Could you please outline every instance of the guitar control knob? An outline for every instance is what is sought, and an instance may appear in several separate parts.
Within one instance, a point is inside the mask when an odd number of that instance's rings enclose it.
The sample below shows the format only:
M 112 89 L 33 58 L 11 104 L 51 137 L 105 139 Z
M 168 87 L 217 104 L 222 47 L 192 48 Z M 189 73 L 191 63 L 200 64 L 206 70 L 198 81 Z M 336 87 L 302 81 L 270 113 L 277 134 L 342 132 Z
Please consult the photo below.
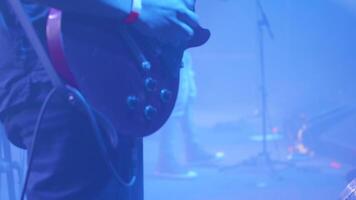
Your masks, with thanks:
M 154 91 L 157 87 L 157 81 L 151 77 L 147 78 L 145 80 L 145 86 L 148 91 Z
M 145 117 L 147 120 L 151 120 L 155 117 L 158 112 L 157 108 L 153 107 L 155 106 L 149 105 L 145 107 L 144 113 Z
M 162 102 L 166 103 L 171 99 L 173 94 L 172 93 L 170 90 L 166 89 L 162 89 L 160 92 L 160 97 Z
M 127 99 L 127 104 L 129 109 L 135 109 L 137 106 L 139 102 L 139 100 L 137 96 L 128 96 Z
M 151 68 L 151 63 L 148 61 L 143 61 L 141 64 L 142 69 L 145 71 L 149 71 Z

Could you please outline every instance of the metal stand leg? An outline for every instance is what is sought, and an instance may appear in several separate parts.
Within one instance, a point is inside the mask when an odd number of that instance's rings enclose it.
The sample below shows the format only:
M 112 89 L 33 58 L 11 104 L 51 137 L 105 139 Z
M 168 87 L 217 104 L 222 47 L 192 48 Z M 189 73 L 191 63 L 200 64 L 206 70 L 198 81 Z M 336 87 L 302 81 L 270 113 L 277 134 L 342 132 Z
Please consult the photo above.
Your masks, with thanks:
M 10 145 L 5 137 L 3 133 L 0 132 L 0 173 L 2 173 L 6 174 L 6 181 L 8 190 L 8 194 L 9 200 L 16 200 L 15 176 L 15 170 L 17 171 L 19 179 L 21 180 L 22 176 L 21 170 L 18 164 L 13 161 L 11 153 L 11 149 Z
M 131 200 L 143 200 L 144 198 L 144 187 L 143 168 L 144 170 L 143 161 L 143 139 L 137 139 L 136 144 L 136 152 L 134 152 L 134 156 L 136 161 L 136 165 L 135 167 L 134 165 L 136 177 L 137 175 L 136 184 L 133 186 L 132 191 L 133 195 Z
M 265 45 L 264 41 L 265 37 L 265 29 L 272 40 L 274 36 L 270 26 L 269 21 L 261 4 L 260 0 L 256 0 L 256 4 L 258 16 L 257 25 L 258 36 L 257 39 L 258 43 L 260 72 L 261 88 L 261 123 L 262 145 L 262 151 L 258 154 L 248 159 L 231 166 L 226 167 L 223 169 L 230 169 L 240 167 L 242 166 L 264 168 L 268 169 L 269 173 L 275 174 L 278 165 L 283 167 L 287 166 L 291 166 L 291 164 L 286 162 L 281 161 L 273 160 L 270 155 L 267 148 L 267 121 L 268 101 L 268 97 L 266 81 L 265 51 Z

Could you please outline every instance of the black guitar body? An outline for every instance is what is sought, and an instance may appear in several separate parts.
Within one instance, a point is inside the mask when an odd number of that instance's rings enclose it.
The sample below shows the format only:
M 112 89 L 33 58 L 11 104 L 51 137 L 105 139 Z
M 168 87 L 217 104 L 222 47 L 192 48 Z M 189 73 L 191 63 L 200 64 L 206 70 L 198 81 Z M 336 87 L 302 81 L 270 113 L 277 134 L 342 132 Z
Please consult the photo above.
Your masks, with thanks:
M 185 48 L 175 48 L 162 45 L 157 41 L 142 36 L 129 27 L 107 19 L 92 18 L 64 13 L 53 9 L 48 19 L 47 32 L 50 55 L 56 66 L 55 58 L 63 47 L 64 56 L 67 62 L 70 74 L 63 72 L 63 69 L 56 69 L 63 79 L 79 89 L 83 95 L 95 110 L 107 118 L 114 126 L 118 133 L 127 136 L 141 137 L 154 133 L 165 123 L 173 109 L 178 92 L 179 74 L 182 58 Z

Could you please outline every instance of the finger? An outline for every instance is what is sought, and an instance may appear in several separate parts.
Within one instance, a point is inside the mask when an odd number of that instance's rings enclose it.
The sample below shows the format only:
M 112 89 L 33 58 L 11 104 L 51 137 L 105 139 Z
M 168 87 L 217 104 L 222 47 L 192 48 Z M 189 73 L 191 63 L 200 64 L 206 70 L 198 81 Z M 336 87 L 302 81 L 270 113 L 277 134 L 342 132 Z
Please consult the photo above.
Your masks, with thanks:
M 188 25 L 194 29 L 200 26 L 198 21 L 198 16 L 192 11 L 188 9 L 183 10 L 185 11 L 179 11 L 177 14 L 177 18 Z
M 196 0 L 184 0 L 185 5 L 191 10 L 194 11 L 195 9 Z
M 160 31 L 160 33 L 157 38 L 160 41 L 165 44 L 175 46 L 186 45 L 191 38 L 192 38 L 194 34 L 194 30 L 188 25 L 181 21 L 177 19 L 171 19 L 171 26 Z

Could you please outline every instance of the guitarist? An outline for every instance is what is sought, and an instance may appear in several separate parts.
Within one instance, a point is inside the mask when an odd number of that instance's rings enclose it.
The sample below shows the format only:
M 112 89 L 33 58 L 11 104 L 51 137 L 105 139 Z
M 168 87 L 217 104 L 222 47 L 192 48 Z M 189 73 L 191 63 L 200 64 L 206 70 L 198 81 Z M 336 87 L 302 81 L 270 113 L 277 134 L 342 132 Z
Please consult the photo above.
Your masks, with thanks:
M 43 118 L 33 160 L 26 192 L 28 200 L 104 200 L 121 199 L 120 186 L 114 179 L 111 173 L 105 165 L 102 156 L 97 148 L 90 124 L 85 114 L 74 105 L 69 103 L 62 91 L 58 91 L 54 96 Z M 24 149 L 31 150 L 34 130 L 36 119 L 43 101 L 52 87 L 49 79 L 18 23 L 6 1 L 0 0 L 0 118 L 4 125 L 8 137 L 13 144 Z M 45 23 L 50 7 L 58 8 L 66 12 L 76 13 L 82 17 L 88 16 L 115 19 L 118 25 L 127 23 L 140 33 L 168 45 L 175 46 L 187 45 L 192 39 L 196 31 L 200 27 L 191 4 L 181 0 L 111 0 L 20 0 L 43 43 L 45 39 Z M 133 6 L 139 3 L 141 4 L 140 9 L 133 10 Z M 123 164 L 114 160 L 114 164 L 118 166 Z M 106 138 L 114 138 L 108 132 Z M 111 140 L 111 144 L 117 144 Z

